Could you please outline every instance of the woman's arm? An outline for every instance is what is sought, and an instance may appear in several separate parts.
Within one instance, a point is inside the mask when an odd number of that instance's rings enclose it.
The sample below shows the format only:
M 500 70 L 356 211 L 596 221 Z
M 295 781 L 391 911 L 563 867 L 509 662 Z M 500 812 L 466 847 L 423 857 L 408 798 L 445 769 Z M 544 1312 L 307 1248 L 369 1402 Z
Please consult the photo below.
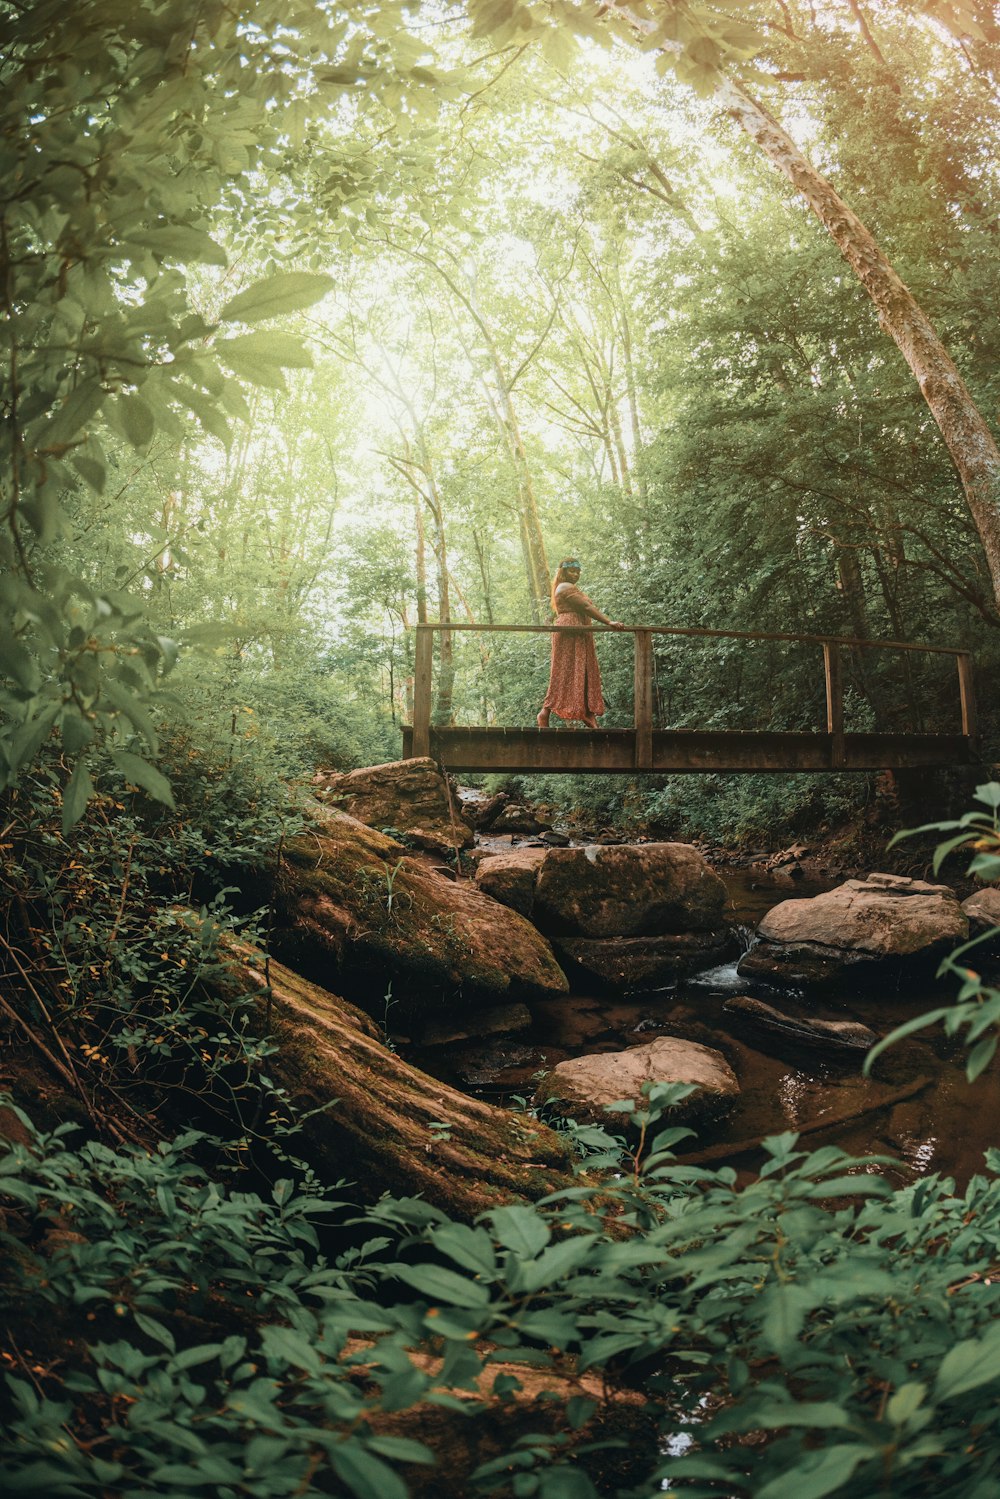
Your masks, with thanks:
M 605 614 L 581 591 L 577 590 L 582 605 L 588 615 L 598 622 L 615 629 L 624 628 L 621 623 L 612 620 Z

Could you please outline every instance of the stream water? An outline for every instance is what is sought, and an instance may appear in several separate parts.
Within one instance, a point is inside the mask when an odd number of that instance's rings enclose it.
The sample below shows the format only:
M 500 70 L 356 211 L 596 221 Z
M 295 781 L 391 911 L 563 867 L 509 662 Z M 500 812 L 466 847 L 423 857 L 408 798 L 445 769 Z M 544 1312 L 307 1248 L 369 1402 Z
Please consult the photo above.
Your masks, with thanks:
M 872 991 L 844 986 L 816 1002 L 739 979 L 734 960 L 688 978 L 669 990 L 618 997 L 583 991 L 533 1005 L 531 1029 L 510 1037 L 464 1042 L 410 1052 L 411 1059 L 431 1074 L 498 1103 L 534 1093 L 537 1073 L 571 1056 L 624 1049 L 663 1035 L 679 1036 L 714 1047 L 725 1055 L 740 1082 L 741 1097 L 730 1114 L 680 1150 L 730 1145 L 831 1120 L 831 1126 L 808 1133 L 803 1146 L 835 1143 L 855 1155 L 873 1152 L 899 1158 L 901 1179 L 933 1171 L 955 1177 L 960 1186 L 983 1167 L 983 1150 L 1000 1142 L 1000 1067 L 996 1062 L 971 1086 L 965 1079 L 963 1052 L 936 1027 L 906 1040 L 882 1056 L 872 1080 L 861 1077 L 861 1053 L 808 1050 L 789 1040 L 742 1030 L 723 1009 L 726 999 L 742 993 L 762 998 L 778 1009 L 822 1019 L 858 1020 L 881 1036 L 906 1019 L 949 1001 L 953 990 L 940 981 Z M 766 911 L 783 899 L 818 894 L 833 883 L 779 882 L 754 873 L 722 873 L 730 893 L 730 917 L 736 934 L 749 936 Z M 760 1155 L 734 1153 L 731 1164 L 748 1171 Z M 905 1099 L 892 1098 L 923 1079 L 927 1084 Z

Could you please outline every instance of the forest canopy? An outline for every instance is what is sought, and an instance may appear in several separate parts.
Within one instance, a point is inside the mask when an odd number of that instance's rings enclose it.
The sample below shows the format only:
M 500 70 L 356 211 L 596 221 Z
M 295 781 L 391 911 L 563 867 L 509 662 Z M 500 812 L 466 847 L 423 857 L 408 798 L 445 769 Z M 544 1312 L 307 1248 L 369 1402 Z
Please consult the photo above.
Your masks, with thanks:
M 218 732 L 279 678 L 306 734 L 324 721 L 325 751 L 345 763 L 391 755 L 413 662 L 408 625 L 425 618 L 485 623 L 546 619 L 549 568 L 566 549 L 587 557 L 590 586 L 620 618 L 646 622 L 929 640 L 990 650 L 997 605 L 996 496 L 979 429 L 996 406 L 994 23 L 988 5 L 662 5 L 629 9 L 515 5 L 202 8 L 192 27 L 171 4 L 122 8 L 95 1 L 78 9 L 74 38 L 60 39 L 53 6 L 7 7 L 3 47 L 6 202 L 3 221 L 8 457 L 4 472 L 4 774 L 12 781 L 55 726 L 68 756 L 67 826 L 80 814 L 108 751 L 133 782 L 164 797 L 147 703 L 173 665 L 211 700 Z M 736 111 L 748 98 L 845 199 L 962 376 L 934 406 L 935 371 L 913 378 L 913 350 L 834 243 Z M 793 728 L 815 717 L 817 684 L 793 659 L 727 661 L 721 650 L 663 662 L 663 710 L 670 721 L 722 722 Z M 441 660 L 437 716 L 516 723 L 536 698 L 544 660 L 465 639 Z M 881 716 L 921 728 L 935 710 L 940 684 L 872 682 L 872 654 L 855 660 L 848 699 L 861 727 Z
M 10 1070 L 0 1097 L 1 1417 L 11 1438 L 0 1481 L 11 1494 L 409 1497 L 430 1494 L 642 1499 L 663 1489 L 744 1499 L 941 1493 L 991 1499 L 996 1485 L 998 1152 L 966 1183 L 930 1173 L 902 1183 L 898 1159 L 801 1148 L 795 1132 L 744 1142 L 760 1170 L 676 1161 L 689 1085 L 652 1084 L 619 1111 L 622 1134 L 487 1102 L 410 1065 L 407 1025 L 518 997 L 511 966 L 530 968 L 529 997 L 562 998 L 569 983 L 545 934 L 499 901 L 466 986 L 471 862 L 462 858 L 453 788 L 435 769 L 453 840 L 431 856 L 397 827 L 341 814 L 343 772 L 398 762 L 414 708 L 415 626 L 435 623 L 433 724 L 534 728 L 548 680 L 553 571 L 563 556 L 583 559 L 582 585 L 617 624 L 688 628 L 649 647 L 658 728 L 823 732 L 829 704 L 817 640 L 925 643 L 941 654 L 843 647 L 843 714 L 850 732 L 954 735 L 960 726 L 954 652 L 977 663 L 982 761 L 996 758 L 1000 606 L 1000 13 L 991 0 L 200 0 L 0 0 L 0 1026 Z M 491 777 L 474 794 L 544 803 L 588 842 L 698 840 L 683 856 L 726 896 L 700 849 L 768 850 L 814 836 L 865 857 L 900 829 L 902 780 L 857 774 Z M 870 1054 L 883 1105 L 907 1105 L 927 1084 L 893 1046 L 943 1021 L 938 1061 L 982 1078 L 996 1058 L 1000 995 L 979 973 L 982 935 L 944 963 L 949 991 Z M 908 870 L 924 894 L 948 855 L 969 854 L 968 886 L 1000 880 L 1000 784 L 985 771 L 975 812 L 926 827 Z M 609 729 L 634 722 L 632 639 L 599 637 Z M 964 770 L 918 783 L 922 822 L 962 810 L 975 782 Z

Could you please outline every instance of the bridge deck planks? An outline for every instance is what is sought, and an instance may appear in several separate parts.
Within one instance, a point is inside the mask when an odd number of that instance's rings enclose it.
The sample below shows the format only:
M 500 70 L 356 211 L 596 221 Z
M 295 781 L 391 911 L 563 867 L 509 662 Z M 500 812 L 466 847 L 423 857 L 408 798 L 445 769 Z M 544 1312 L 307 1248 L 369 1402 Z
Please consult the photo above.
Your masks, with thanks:
M 784 732 L 653 730 L 650 754 L 647 729 L 638 742 L 635 729 L 541 729 L 534 727 L 430 727 L 429 754 L 450 770 L 469 772 L 635 773 L 793 772 L 886 770 L 950 766 L 975 763 L 973 740 L 967 735 Z M 412 726 L 403 726 L 403 758 L 415 755 Z

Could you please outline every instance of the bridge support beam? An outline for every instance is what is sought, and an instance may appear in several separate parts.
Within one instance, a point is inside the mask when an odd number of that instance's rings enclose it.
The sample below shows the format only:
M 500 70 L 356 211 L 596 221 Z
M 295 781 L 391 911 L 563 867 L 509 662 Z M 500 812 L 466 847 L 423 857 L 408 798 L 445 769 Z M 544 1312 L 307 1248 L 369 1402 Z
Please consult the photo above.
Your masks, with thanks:
M 839 644 L 830 642 L 823 644 L 827 714 L 827 731 L 831 738 L 831 767 L 836 768 L 845 765 L 844 722 L 842 656 Z
M 650 630 L 638 628 L 634 632 L 634 705 L 635 769 L 641 771 L 651 770 L 653 765 L 653 707 L 652 666 L 653 662 L 652 637 Z
M 430 729 L 433 677 L 433 649 L 434 635 L 431 629 L 418 627 L 416 631 L 414 659 L 414 698 L 411 757 L 422 758 L 430 755 Z
M 967 653 L 961 653 L 957 657 L 961 710 L 962 732 L 971 742 L 975 741 L 977 734 L 977 721 L 972 656 Z

